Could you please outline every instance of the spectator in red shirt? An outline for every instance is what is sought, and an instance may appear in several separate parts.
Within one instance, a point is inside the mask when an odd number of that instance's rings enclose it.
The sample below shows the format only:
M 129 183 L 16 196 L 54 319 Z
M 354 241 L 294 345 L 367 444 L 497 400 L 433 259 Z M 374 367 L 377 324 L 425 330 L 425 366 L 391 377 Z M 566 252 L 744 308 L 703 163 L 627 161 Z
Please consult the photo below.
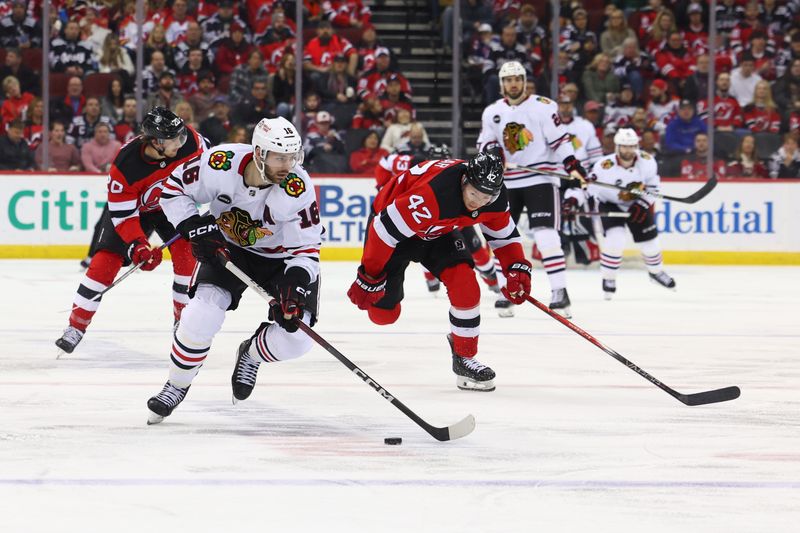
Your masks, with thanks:
M 384 110 L 384 120 L 390 123 L 395 122 L 398 109 L 403 108 L 409 110 L 414 117 L 415 113 L 411 99 L 403 93 L 400 77 L 394 74 L 389 78 L 385 91 L 381 97 L 381 104 Z
M 737 148 L 733 160 L 728 162 L 727 177 L 734 178 L 768 178 L 768 170 L 766 166 L 762 161 L 758 159 L 756 152 L 755 137 L 750 134 L 743 136 L 740 144 Z
M 215 68 L 220 76 L 231 74 L 236 67 L 244 63 L 247 59 L 254 47 L 245 40 L 245 30 L 241 24 L 235 22 L 230 25 L 230 37 L 225 38 L 221 43 L 216 53 L 215 60 Z
M 376 131 L 370 131 L 366 136 L 362 142 L 362 147 L 350 154 L 350 168 L 352 172 L 359 174 L 372 175 L 381 158 L 388 153 L 379 146 L 379 137 Z
M 724 72 L 717 75 L 716 89 L 716 94 L 714 100 L 714 129 L 720 131 L 732 131 L 736 128 L 740 128 L 744 125 L 742 113 L 741 109 L 737 100 L 729 94 L 731 83 L 730 74 Z M 707 120 L 709 107 L 707 99 L 703 99 L 698 104 L 698 115 L 702 120 Z
M 656 55 L 658 51 L 666 45 L 670 34 L 678 31 L 672 11 L 664 8 L 658 10 L 653 23 L 646 35 L 643 41 L 645 51 L 654 56 Z
M 383 108 L 378 97 L 370 93 L 362 102 L 358 107 L 356 113 L 353 118 L 351 126 L 352 129 L 367 129 L 375 131 L 380 134 L 384 132 Z
M 656 63 L 661 74 L 668 79 L 673 80 L 681 80 L 687 78 L 692 74 L 695 58 L 684 46 L 682 36 L 680 32 L 675 31 L 669 34 L 667 42 L 656 55 Z
M 358 96 L 363 100 L 368 94 L 381 95 L 384 91 L 388 78 L 393 75 L 397 75 L 398 79 L 400 80 L 403 92 L 410 95 L 412 91 L 407 79 L 401 74 L 392 70 L 390 65 L 391 61 L 390 53 L 388 49 L 384 47 L 378 47 L 375 52 L 375 64 L 373 68 L 363 74 L 358 82 L 357 89 Z
M 332 23 L 336 27 L 348 28 L 353 27 L 358 29 L 370 24 L 371 12 L 368 6 L 364 5 L 361 0 L 333 0 L 322 5 L 325 10 L 325 15 Z
M 131 96 L 124 99 L 123 106 L 122 119 L 114 127 L 114 133 L 117 140 L 124 144 L 128 142 L 138 135 L 140 126 L 136 119 L 137 99 Z
M 686 158 L 681 161 L 681 177 L 685 179 L 692 179 L 707 180 L 707 159 L 709 152 L 709 146 L 708 135 L 704 133 L 699 133 L 695 136 L 694 143 L 694 152 Z M 714 171 L 717 176 L 721 177 L 725 177 L 726 173 L 726 166 L 724 161 L 716 159 L 714 161 Z
M 358 57 L 355 49 L 349 41 L 334 34 L 330 21 L 323 20 L 317 28 L 317 36 L 309 41 L 304 50 L 304 70 L 308 71 L 313 82 L 317 82 L 323 75 L 331 70 L 333 59 L 337 54 L 344 54 L 348 59 L 348 73 L 354 76 L 357 68 Z
M 207 70 L 203 68 L 203 53 L 201 49 L 196 48 L 189 51 L 188 56 L 188 60 L 184 66 L 178 73 L 176 82 L 177 90 L 183 94 L 184 98 L 188 98 L 193 95 L 199 90 L 198 83 L 201 74 Z
M 773 99 L 769 82 L 765 80 L 761 80 L 756 85 L 753 102 L 743 108 L 743 116 L 746 127 L 753 133 L 759 133 L 763 132 L 772 133 L 780 133 L 781 119 Z
M 0 110 L 0 115 L 2 119 L 2 126 L 0 129 L 0 133 L 4 133 L 9 123 L 18 118 L 24 119 L 29 105 L 34 98 L 33 94 L 27 92 L 21 93 L 20 84 L 17 78 L 13 76 L 7 76 L 2 83 L 3 91 L 5 95 L 5 99 Z
M 687 10 L 689 17 L 689 22 L 688 27 L 684 33 L 684 41 L 691 52 L 695 54 L 704 53 L 708 50 L 708 33 L 703 20 L 703 9 L 701 5 L 697 3 L 692 3 Z
M 31 150 L 35 150 L 42 140 L 43 124 L 44 106 L 42 101 L 39 97 L 34 97 L 29 106 L 24 123 L 23 135 Z
M 751 33 L 749 46 L 746 50 L 754 60 L 755 72 L 763 78 L 769 80 L 775 80 L 776 76 L 775 52 L 767 48 L 767 34 L 762 30 L 756 30 Z

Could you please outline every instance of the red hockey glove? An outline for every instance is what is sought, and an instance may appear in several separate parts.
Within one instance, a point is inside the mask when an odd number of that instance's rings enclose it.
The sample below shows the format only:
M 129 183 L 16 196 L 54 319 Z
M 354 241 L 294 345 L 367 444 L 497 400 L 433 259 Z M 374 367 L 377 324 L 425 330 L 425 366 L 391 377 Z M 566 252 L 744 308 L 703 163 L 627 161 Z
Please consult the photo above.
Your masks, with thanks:
M 650 209 L 650 205 L 643 199 L 638 199 L 629 207 L 628 211 L 630 215 L 630 219 L 632 222 L 640 224 L 645 222 L 648 213 Z
M 206 263 L 213 263 L 217 261 L 217 254 L 222 253 L 229 257 L 224 236 L 220 230 L 213 215 L 208 214 L 204 216 L 194 215 L 180 223 L 176 228 L 182 236 L 190 242 L 193 254 L 198 261 Z
M 528 261 L 513 263 L 508 269 L 506 273 L 507 280 L 506 285 L 502 290 L 503 294 L 508 300 L 517 305 L 522 304 L 531 290 L 531 264 Z
M 159 248 L 151 248 L 148 242 L 145 239 L 139 238 L 129 245 L 128 253 L 129 257 L 134 264 L 142 264 L 141 269 L 147 271 L 152 271 L 162 262 L 162 250 Z
M 585 188 L 587 184 L 586 177 L 587 179 L 587 172 L 578 160 L 573 156 L 569 156 L 563 160 L 563 164 L 566 170 L 573 179 L 565 182 L 568 187 L 578 187 Z
M 356 279 L 351 286 L 347 294 L 353 304 L 362 310 L 367 310 L 372 305 L 382 299 L 385 294 L 386 280 L 386 274 L 382 273 L 379 277 L 374 278 L 365 273 L 363 266 L 359 266 Z

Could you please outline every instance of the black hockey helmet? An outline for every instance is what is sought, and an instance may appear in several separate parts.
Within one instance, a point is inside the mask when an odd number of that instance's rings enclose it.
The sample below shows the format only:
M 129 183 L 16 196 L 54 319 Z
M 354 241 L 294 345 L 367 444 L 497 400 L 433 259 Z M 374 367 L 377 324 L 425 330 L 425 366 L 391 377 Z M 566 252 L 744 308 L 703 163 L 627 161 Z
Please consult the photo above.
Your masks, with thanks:
M 439 145 L 431 145 L 427 152 L 427 156 L 429 160 L 439 160 L 448 159 L 452 157 L 452 152 L 446 144 Z
M 154 108 L 148 112 L 142 123 L 142 130 L 145 137 L 162 141 L 166 140 L 182 138 L 184 142 L 186 138 L 186 128 L 182 119 L 169 109 L 164 107 L 159 106 Z
M 464 180 L 480 192 L 491 195 L 493 201 L 499 196 L 502 190 L 503 186 L 504 163 L 502 157 L 495 153 L 480 152 L 473 157 L 467 162 L 467 169 Z

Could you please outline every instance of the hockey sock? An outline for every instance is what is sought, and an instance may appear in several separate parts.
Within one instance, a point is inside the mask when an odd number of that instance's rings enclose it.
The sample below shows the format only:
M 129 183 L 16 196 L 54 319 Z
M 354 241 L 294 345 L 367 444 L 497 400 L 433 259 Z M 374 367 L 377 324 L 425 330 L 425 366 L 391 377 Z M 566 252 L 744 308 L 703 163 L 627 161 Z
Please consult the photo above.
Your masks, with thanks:
M 482 247 L 472 253 L 473 260 L 477 268 L 481 273 L 490 274 L 494 271 L 494 263 L 493 259 L 486 248 Z
M 622 261 L 622 254 L 625 243 L 626 233 L 624 227 L 614 227 L 607 230 L 604 240 L 600 258 L 601 266 L 602 279 L 614 280 Z
M 544 228 L 535 230 L 534 236 L 536 244 L 542 255 L 542 262 L 544 269 L 548 275 L 548 279 L 553 290 L 566 288 L 566 262 L 563 250 L 561 248 L 561 242 L 557 230 L 550 228 Z
M 214 337 L 221 327 L 225 317 L 225 312 L 231 301 L 230 292 L 210 284 L 201 284 L 197 289 L 193 298 L 183 311 L 178 329 L 175 333 L 171 353 L 169 380 L 173 385 L 182 388 L 188 387 L 199 371 L 207 355 Z
M 69 321 L 70 325 L 81 331 L 85 332 L 100 304 L 102 298 L 92 299 L 109 286 L 113 281 L 123 262 L 122 257 L 106 250 L 102 250 L 96 253 L 80 284 L 74 299 Z
M 480 330 L 480 289 L 473 270 L 466 264 L 461 264 L 448 268 L 441 273 L 440 278 L 447 288 L 448 295 L 451 305 L 449 313 L 450 328 L 452 335 L 455 353 L 463 357 L 472 357 L 476 355 Z
M 182 310 L 189 303 L 188 291 L 192 273 L 195 268 L 196 262 L 191 252 L 191 248 L 187 240 L 179 239 L 169 247 L 173 265 L 174 277 L 172 290 L 173 298 L 174 321 L 180 320 Z
M 648 241 L 643 242 L 639 244 L 644 261 L 649 272 L 654 274 L 662 271 L 663 265 L 660 244 L 657 237 Z
M 266 362 L 277 362 L 297 358 L 308 352 L 312 346 L 312 341 L 310 337 L 300 330 L 291 333 L 274 323 L 258 330 L 247 352 L 250 357 Z M 310 325 L 311 314 L 305 311 L 302 321 Z

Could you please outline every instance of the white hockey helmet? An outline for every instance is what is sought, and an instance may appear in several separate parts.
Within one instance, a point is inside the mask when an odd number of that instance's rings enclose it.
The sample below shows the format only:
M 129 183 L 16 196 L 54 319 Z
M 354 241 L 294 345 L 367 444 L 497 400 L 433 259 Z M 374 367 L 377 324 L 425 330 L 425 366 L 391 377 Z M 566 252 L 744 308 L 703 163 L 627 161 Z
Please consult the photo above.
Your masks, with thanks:
M 639 147 L 640 138 L 633 128 L 621 128 L 614 134 L 614 141 L 615 145 L 620 146 L 630 146 Z
M 270 153 L 279 154 L 289 158 L 290 169 L 303 162 L 304 154 L 301 137 L 292 123 L 282 116 L 274 119 L 264 118 L 256 125 L 252 136 L 253 160 L 263 180 L 267 183 L 272 182 L 267 178 L 266 171 L 267 159 Z
M 501 94 L 504 94 L 503 84 L 503 80 L 505 77 L 516 76 L 522 76 L 523 80 L 523 95 L 525 91 L 527 81 L 526 71 L 523 65 L 517 61 L 508 61 L 501 66 L 498 73 Z

